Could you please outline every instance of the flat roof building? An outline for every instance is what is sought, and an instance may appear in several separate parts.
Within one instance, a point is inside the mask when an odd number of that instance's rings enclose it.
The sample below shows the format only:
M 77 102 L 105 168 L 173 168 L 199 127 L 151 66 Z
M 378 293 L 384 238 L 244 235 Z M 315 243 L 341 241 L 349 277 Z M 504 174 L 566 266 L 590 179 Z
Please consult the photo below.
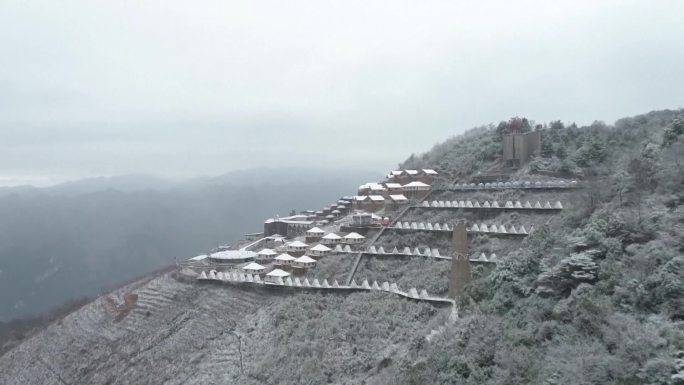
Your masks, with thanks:
M 230 265 L 237 264 L 254 261 L 257 255 L 255 252 L 246 250 L 225 250 L 210 254 L 208 257 L 209 261 L 219 264 L 223 264 Z

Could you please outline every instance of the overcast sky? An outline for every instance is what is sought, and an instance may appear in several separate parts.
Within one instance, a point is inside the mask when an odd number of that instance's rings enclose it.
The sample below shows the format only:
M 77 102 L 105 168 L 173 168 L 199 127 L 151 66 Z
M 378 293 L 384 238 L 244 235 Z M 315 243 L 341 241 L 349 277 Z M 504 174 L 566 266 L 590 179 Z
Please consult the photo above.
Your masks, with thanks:
M 174 177 L 218 174 L 232 170 L 268 166 L 362 167 L 385 171 L 413 153 L 427 151 L 433 144 L 473 126 L 497 122 L 517 114 L 540 122 L 558 119 L 586 124 L 598 119 L 606 121 L 655 109 L 684 107 L 684 1 L 426 1 L 362 1 L 98 0 L 1 0 L 0 5 L 0 184 L 24 182 L 42 183 L 88 176 L 145 173 Z

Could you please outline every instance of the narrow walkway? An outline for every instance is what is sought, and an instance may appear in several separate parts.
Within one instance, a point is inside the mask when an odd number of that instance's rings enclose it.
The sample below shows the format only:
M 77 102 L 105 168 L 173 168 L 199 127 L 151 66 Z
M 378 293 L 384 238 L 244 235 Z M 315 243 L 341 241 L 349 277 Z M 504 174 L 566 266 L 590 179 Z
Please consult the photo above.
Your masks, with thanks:
M 412 208 L 411 206 L 406 206 L 401 212 L 388 226 L 382 228 L 372 239 L 369 244 L 371 247 L 384 232 L 387 228 L 392 227 L 406 214 L 406 212 Z M 348 285 L 352 282 L 353 278 L 362 258 L 363 258 L 364 252 L 360 252 L 348 276 L 346 283 Z M 427 200 L 433 192 L 438 190 L 432 190 L 423 198 L 418 202 L 419 204 Z
M 240 250 L 248 250 L 255 245 L 256 245 L 268 239 L 270 237 L 265 237 L 263 238 L 257 239 L 257 240 L 247 245 L 240 248 Z
M 430 296 L 425 289 L 419 291 L 415 288 L 411 288 L 406 292 L 400 290 L 397 284 L 385 282 L 381 284 L 375 281 L 371 284 L 366 280 L 359 284 L 352 280 L 351 284 L 347 285 L 340 285 L 335 280 L 331 286 L 326 279 L 321 282 L 317 279 L 310 281 L 306 277 L 303 281 L 296 277 L 293 280 L 290 276 L 286 279 L 275 282 L 262 281 L 258 275 L 231 273 L 216 273 L 212 271 L 208 274 L 203 271 L 201 275 L 197 278 L 199 281 L 232 284 L 243 284 L 260 285 L 274 287 L 288 287 L 297 289 L 316 289 L 334 292 L 367 291 L 380 291 L 389 293 L 416 300 L 437 303 L 448 303 L 453 305 L 455 302 L 452 298 L 436 297 Z

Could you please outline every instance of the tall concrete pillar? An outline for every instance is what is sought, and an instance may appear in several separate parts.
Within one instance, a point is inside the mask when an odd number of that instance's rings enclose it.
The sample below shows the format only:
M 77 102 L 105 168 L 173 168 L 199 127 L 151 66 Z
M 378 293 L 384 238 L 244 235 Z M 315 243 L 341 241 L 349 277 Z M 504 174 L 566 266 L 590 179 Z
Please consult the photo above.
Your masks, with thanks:
M 471 282 L 471 276 L 468 252 L 468 243 L 465 223 L 461 223 L 454 225 L 452 239 L 452 260 L 450 276 L 449 291 L 449 295 L 451 298 L 455 298 L 462 294 L 465 286 Z

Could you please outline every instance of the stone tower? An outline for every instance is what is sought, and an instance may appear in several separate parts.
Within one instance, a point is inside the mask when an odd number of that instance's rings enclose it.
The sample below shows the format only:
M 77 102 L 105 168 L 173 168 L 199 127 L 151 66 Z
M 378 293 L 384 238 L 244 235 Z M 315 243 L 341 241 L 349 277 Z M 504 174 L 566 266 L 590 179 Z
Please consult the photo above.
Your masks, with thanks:
M 449 295 L 451 298 L 455 298 L 462 294 L 465 286 L 471 282 L 471 276 L 468 249 L 468 243 L 465 223 L 461 223 L 454 225 L 452 239 L 452 260 L 450 276 L 449 291 Z
M 536 155 L 538 155 L 541 148 L 541 135 L 540 131 L 534 131 L 525 133 L 519 132 L 512 132 L 504 134 L 502 139 L 503 147 L 503 159 L 507 167 L 511 167 L 516 168 L 521 166 L 529 161 Z

